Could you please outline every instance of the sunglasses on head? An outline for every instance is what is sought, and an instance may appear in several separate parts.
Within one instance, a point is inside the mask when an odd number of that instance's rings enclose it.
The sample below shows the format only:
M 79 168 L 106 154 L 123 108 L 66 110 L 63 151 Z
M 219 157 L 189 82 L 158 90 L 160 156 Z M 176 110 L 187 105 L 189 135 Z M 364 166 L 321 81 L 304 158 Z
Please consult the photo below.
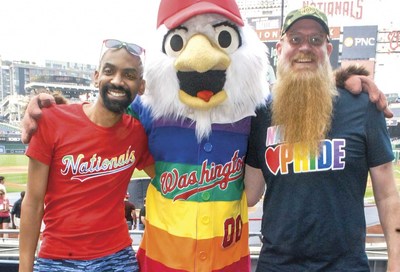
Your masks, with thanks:
M 123 47 L 124 47 L 132 54 L 136 56 L 140 56 L 145 53 L 145 49 L 140 46 L 136 44 L 123 42 L 115 39 L 107 39 L 103 41 L 103 43 L 106 48 L 113 49 L 119 49 Z

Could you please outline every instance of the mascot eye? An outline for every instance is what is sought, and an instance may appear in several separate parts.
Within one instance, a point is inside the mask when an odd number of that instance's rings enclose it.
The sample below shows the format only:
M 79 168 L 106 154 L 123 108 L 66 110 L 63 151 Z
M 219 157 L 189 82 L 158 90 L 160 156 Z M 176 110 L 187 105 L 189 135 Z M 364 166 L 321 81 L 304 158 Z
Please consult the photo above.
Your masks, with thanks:
M 169 32 L 164 40 L 164 46 L 163 51 L 169 56 L 171 56 L 176 57 L 184 47 L 186 43 L 186 35 L 187 31 L 184 29 L 176 29 L 176 30 Z
M 240 36 L 237 30 L 237 29 L 227 25 L 222 25 L 215 27 L 215 38 L 220 48 L 227 52 L 228 53 L 232 53 L 238 49 L 240 47 L 241 43 Z

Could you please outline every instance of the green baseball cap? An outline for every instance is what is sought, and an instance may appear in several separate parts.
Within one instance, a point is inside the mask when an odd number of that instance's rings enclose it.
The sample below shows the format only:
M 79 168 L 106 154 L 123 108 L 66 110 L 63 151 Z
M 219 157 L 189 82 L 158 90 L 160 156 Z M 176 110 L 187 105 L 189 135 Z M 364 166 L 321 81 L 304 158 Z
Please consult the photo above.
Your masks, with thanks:
M 324 13 L 320 10 L 312 6 L 306 6 L 299 9 L 291 11 L 286 17 L 281 31 L 281 36 L 283 36 L 292 25 L 297 21 L 301 19 L 312 19 L 320 23 L 323 28 L 328 35 L 328 37 L 330 33 L 328 25 L 328 20 L 326 14 Z

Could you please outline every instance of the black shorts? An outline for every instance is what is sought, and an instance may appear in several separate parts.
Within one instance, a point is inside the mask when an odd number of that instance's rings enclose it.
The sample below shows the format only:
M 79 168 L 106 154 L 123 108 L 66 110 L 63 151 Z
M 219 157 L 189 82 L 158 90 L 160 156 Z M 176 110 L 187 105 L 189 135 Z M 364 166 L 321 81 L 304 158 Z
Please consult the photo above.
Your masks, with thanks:
M 10 222 L 10 217 L 0 217 L 0 224 L 3 223 L 10 223 L 11 221 Z

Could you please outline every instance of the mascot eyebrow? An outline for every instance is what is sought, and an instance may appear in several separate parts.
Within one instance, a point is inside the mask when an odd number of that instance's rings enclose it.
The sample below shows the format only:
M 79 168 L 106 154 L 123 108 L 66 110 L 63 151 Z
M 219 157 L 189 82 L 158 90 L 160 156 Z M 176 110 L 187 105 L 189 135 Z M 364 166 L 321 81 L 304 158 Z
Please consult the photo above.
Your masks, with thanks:
M 183 26 L 179 26 L 175 28 L 167 31 L 168 32 L 164 35 L 162 43 L 162 51 L 165 55 L 166 54 L 165 45 L 167 39 L 170 35 L 172 33 L 176 32 L 178 30 L 183 30 L 187 32 L 188 30 L 189 29 Z
M 228 26 L 235 30 L 238 34 L 238 36 L 239 42 L 238 40 L 239 46 L 237 47 L 241 47 L 242 45 L 242 37 L 240 34 L 240 32 L 238 26 L 228 21 L 223 21 L 225 22 L 222 22 L 212 25 L 213 28 L 216 28 L 220 26 Z M 166 53 L 165 47 L 165 43 L 170 34 L 175 32 L 178 30 L 183 30 L 187 32 L 188 30 L 188 28 L 182 25 L 181 25 L 177 27 L 169 30 L 167 32 L 164 36 L 162 42 L 162 52 L 165 53 Z
M 216 28 L 220 26 L 228 26 L 232 28 L 238 33 L 239 45 L 238 47 L 241 47 L 242 45 L 242 35 L 240 35 L 240 32 L 238 26 L 228 21 L 226 21 L 213 25 L 214 28 Z

